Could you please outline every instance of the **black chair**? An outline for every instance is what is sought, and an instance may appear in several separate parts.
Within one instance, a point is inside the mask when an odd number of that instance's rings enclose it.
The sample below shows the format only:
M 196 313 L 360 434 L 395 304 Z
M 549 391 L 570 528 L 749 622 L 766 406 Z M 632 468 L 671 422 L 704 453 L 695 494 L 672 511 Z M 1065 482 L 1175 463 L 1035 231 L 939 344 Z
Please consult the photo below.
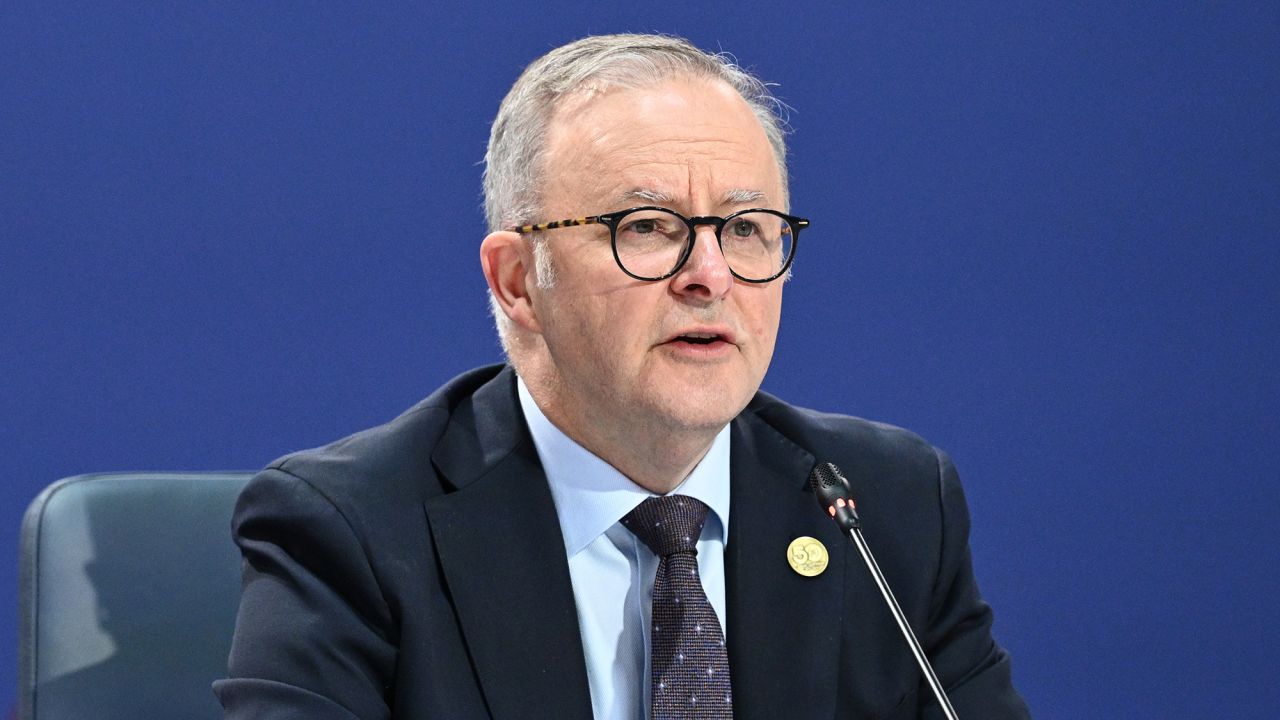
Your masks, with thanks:
M 129 473 L 86 475 L 61 480 L 44 490 L 28 508 L 22 525 L 20 579 L 19 720 L 219 718 L 223 715 L 209 684 L 224 675 L 240 590 L 240 556 L 230 537 L 230 519 L 236 497 L 252 474 L 245 472 L 216 473 Z

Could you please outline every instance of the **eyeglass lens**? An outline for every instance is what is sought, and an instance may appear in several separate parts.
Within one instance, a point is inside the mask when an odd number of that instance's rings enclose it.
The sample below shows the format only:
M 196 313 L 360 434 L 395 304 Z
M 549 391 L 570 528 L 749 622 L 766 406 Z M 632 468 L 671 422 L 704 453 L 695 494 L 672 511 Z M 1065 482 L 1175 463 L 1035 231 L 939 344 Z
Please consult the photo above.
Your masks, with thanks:
M 615 234 L 618 259 L 630 274 L 648 278 L 657 278 L 669 274 L 679 261 L 690 238 L 690 229 L 684 218 L 672 212 L 656 209 L 645 209 L 632 212 L 619 219 Z M 795 231 L 783 217 L 765 212 L 751 212 L 730 217 L 720 232 L 720 245 L 727 264 L 738 275 L 747 280 L 761 280 L 773 277 L 786 265 L 794 244 Z

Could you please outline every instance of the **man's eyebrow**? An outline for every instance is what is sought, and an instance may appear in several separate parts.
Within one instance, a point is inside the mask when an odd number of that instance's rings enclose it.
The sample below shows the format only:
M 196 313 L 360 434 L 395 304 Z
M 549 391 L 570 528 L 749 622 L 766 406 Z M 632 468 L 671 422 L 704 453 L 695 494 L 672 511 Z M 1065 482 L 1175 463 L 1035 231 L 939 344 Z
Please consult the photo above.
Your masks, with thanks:
M 620 194 L 617 199 L 619 203 L 636 200 L 667 205 L 673 203 L 674 199 L 665 193 L 647 188 L 633 188 Z M 757 203 L 767 198 L 766 194 L 758 190 L 746 189 L 732 189 L 724 193 L 721 204 L 726 205 L 741 205 Z
M 646 188 L 633 188 L 620 194 L 617 199 L 620 203 L 634 200 L 638 200 L 656 204 L 670 204 L 675 201 L 668 195 L 659 191 Z
M 744 189 L 733 189 L 728 191 L 724 194 L 722 204 L 727 205 L 741 205 L 758 203 L 766 198 L 765 193 L 756 190 Z

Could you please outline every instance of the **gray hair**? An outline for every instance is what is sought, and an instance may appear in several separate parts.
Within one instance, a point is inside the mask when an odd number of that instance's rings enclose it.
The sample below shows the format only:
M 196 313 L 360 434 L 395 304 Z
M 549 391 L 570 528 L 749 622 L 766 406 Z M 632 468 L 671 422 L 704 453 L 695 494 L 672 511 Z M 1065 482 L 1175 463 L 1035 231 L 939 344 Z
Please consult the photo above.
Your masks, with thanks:
M 556 109 L 570 96 L 600 93 L 615 88 L 636 88 L 651 85 L 673 77 L 688 76 L 724 81 L 742 97 L 760 122 L 777 162 L 783 191 L 783 208 L 787 208 L 786 131 L 785 105 L 771 94 L 766 84 L 739 66 L 730 55 L 706 53 L 682 38 L 659 35 L 620 34 L 588 37 L 552 50 L 528 66 L 505 97 L 493 123 L 485 159 L 484 188 L 486 219 L 491 232 L 518 225 L 548 220 L 540 216 L 547 129 Z M 538 285 L 546 287 L 554 283 L 554 270 L 540 241 L 535 238 L 534 249 L 539 252 Z M 491 306 L 504 349 L 508 351 L 508 320 L 491 295 Z
M 484 188 L 486 216 L 490 231 L 545 219 L 535 217 L 540 208 L 540 193 L 547 128 L 555 109 L 569 96 L 581 93 L 598 93 L 614 88 L 638 88 L 682 75 L 722 80 L 739 93 L 760 121 L 778 164 L 785 197 L 787 184 L 784 105 L 771 94 L 766 84 L 738 66 L 730 55 L 706 53 L 682 38 L 654 35 L 620 34 L 588 37 L 555 49 L 528 65 L 505 98 L 493 123 L 485 159 Z

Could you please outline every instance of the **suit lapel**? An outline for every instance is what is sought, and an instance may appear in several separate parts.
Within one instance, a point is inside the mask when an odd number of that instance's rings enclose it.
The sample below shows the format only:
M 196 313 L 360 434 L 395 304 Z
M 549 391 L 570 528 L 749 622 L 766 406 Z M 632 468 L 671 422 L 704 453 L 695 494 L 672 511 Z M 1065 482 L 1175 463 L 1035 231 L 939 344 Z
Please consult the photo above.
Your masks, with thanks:
M 546 717 L 588 720 L 593 716 L 571 582 L 550 490 L 516 400 L 514 375 L 508 368 L 456 408 L 432 458 L 437 469 L 455 491 L 427 500 L 425 509 L 440 562 L 490 713 L 499 720 L 527 717 L 533 708 Z M 731 516 L 726 558 L 728 644 L 737 720 L 834 717 L 839 678 L 850 670 L 841 666 L 840 628 L 848 611 L 844 577 L 851 552 L 848 541 L 821 513 L 806 481 L 816 459 L 747 409 L 731 426 Z M 802 534 L 819 539 L 831 556 L 823 574 L 809 579 L 794 572 L 787 561 L 787 545 Z
M 815 463 L 814 457 L 787 439 L 748 409 L 733 422 L 731 440 L 731 515 L 726 560 L 728 642 L 736 718 L 743 720 L 774 718 L 833 718 L 840 666 L 840 631 L 844 602 L 844 575 L 849 543 L 821 513 L 806 480 Z M 815 578 L 804 577 L 793 571 L 787 559 L 788 544 L 799 535 L 820 539 L 831 557 L 827 569 Z
M 457 490 L 428 500 L 424 505 L 439 559 L 491 715 L 498 720 L 528 717 L 533 708 L 546 717 L 589 720 L 592 713 L 584 659 L 563 539 L 547 482 L 517 404 L 514 374 L 507 368 L 456 409 L 432 459 L 440 473 Z

